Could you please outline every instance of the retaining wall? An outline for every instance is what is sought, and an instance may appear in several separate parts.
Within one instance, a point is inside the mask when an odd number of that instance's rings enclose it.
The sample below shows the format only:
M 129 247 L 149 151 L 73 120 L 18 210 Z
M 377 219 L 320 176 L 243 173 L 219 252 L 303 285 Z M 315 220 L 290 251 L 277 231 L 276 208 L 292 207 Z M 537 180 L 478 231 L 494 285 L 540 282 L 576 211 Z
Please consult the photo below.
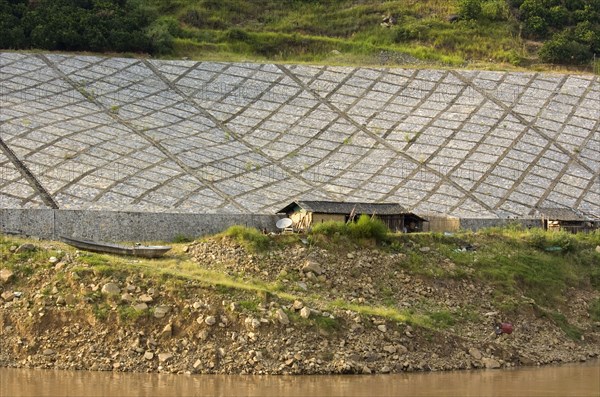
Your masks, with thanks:
M 534 227 L 543 228 L 543 223 L 541 219 L 525 219 L 509 218 L 511 219 L 503 218 L 460 218 L 460 229 L 471 230 L 476 231 L 483 228 L 507 226 L 507 225 L 518 224 L 526 228 Z
M 57 239 L 61 236 L 100 241 L 171 241 L 180 236 L 192 238 L 218 233 L 234 225 L 242 225 L 276 232 L 275 223 L 281 216 L 261 214 L 198 214 L 176 213 L 124 212 L 77 210 L 25 209 L 0 209 L 0 233 L 32 236 L 48 239 Z M 460 228 L 475 231 L 486 227 L 505 226 L 511 224 L 520 224 L 524 227 L 542 227 L 542 221 L 538 219 L 461 218 L 451 218 L 447 223 L 437 221 L 438 226 L 435 231 L 455 231 Z
M 233 225 L 243 225 L 271 231 L 276 231 L 275 223 L 280 217 L 273 215 L 228 214 L 200 214 L 98 211 L 78 210 L 22 209 L 0 209 L 0 232 L 5 233 L 40 237 L 46 239 L 56 239 L 61 236 L 101 241 L 171 241 L 177 237 L 182 236 L 193 238 L 205 235 L 218 233 Z

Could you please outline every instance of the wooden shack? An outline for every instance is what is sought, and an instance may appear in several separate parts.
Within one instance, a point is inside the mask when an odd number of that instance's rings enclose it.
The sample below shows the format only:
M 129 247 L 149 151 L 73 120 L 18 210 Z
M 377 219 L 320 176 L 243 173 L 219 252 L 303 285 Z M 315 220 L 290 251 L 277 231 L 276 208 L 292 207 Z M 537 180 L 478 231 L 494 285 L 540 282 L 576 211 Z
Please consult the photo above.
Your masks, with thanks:
M 400 205 L 396 203 L 371 203 L 349 202 L 317 201 L 294 201 L 279 211 L 278 214 L 284 214 L 293 221 L 293 226 L 295 230 L 307 230 L 315 224 L 331 221 L 347 222 L 356 220 L 363 214 L 371 216 L 375 216 L 383 222 L 391 231 L 398 232 L 402 231 L 407 232 L 420 232 L 424 230 L 423 225 L 427 220 L 407 211 Z
M 569 208 L 539 208 L 537 212 L 542 219 L 544 229 L 552 231 L 567 231 L 572 233 L 583 232 L 589 232 L 593 227 L 593 222 L 583 215 Z

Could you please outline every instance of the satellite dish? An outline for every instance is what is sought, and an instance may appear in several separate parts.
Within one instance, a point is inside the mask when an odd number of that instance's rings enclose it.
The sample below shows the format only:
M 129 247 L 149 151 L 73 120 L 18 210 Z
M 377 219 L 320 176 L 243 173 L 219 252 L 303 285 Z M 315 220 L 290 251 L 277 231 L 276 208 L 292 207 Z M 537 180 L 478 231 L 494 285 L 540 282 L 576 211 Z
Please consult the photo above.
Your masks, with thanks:
M 276 227 L 280 229 L 284 229 L 289 227 L 292 226 L 293 222 L 290 218 L 281 218 L 283 219 L 279 219 L 276 223 Z

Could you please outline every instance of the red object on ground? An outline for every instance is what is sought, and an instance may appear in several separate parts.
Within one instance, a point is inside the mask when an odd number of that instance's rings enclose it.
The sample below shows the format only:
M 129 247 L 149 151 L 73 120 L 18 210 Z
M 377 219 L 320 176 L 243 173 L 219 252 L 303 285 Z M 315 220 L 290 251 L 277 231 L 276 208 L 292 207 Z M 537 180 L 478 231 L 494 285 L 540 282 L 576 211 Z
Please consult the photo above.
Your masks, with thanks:
M 500 326 L 502 333 L 507 334 L 511 334 L 513 331 L 513 327 L 511 323 L 501 323 Z

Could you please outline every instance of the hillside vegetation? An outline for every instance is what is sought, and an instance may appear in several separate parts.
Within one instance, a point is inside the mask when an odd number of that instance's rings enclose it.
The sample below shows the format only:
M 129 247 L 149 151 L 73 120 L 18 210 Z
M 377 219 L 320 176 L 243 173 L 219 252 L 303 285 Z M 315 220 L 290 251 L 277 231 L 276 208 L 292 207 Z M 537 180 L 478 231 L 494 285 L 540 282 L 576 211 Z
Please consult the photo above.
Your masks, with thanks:
M 480 67 L 513 67 L 546 68 L 551 64 L 573 65 L 582 70 L 597 71 L 594 55 L 600 51 L 600 0 L 356 0 L 292 0 L 288 1 L 270 0 L 253 1 L 235 0 L 0 0 L 0 47 L 16 49 L 39 48 L 47 50 L 145 52 L 164 57 L 186 57 L 197 59 L 274 61 L 279 62 L 309 62 L 335 64 L 420 64 Z

